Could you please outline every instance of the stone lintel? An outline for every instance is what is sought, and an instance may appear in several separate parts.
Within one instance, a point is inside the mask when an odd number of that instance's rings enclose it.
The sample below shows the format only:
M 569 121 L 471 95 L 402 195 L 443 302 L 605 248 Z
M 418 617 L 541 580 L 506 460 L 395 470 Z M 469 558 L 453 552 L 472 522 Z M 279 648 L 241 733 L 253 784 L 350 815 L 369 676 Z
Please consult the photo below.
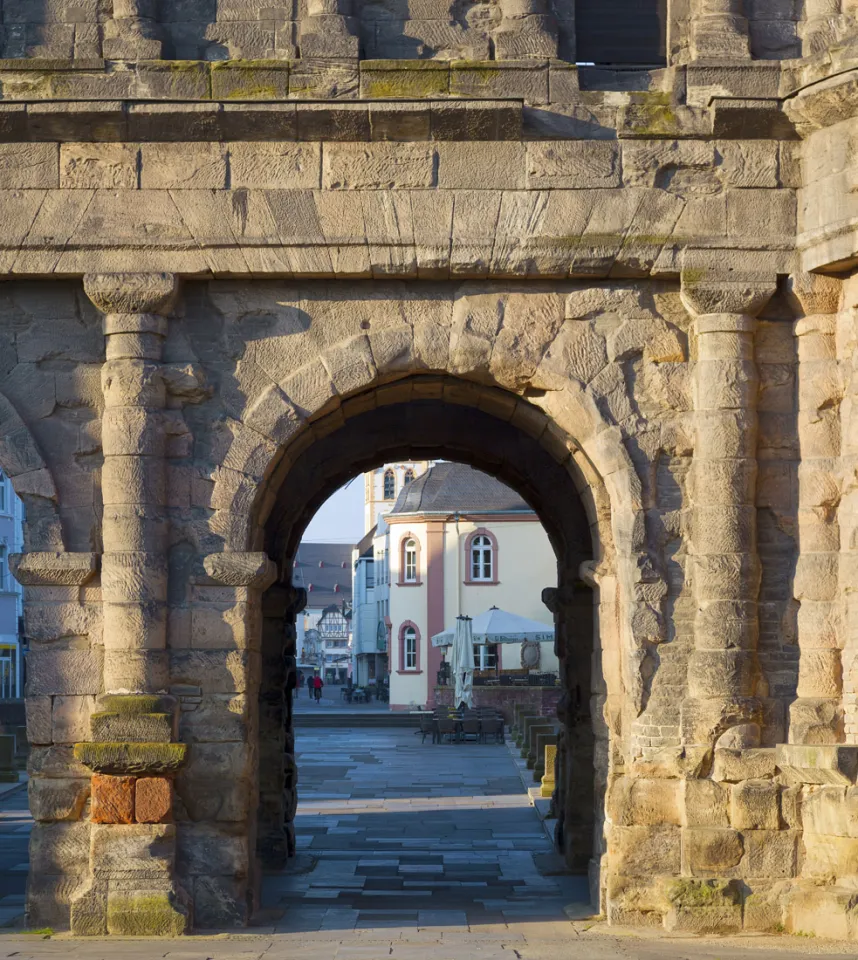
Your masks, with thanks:
M 107 314 L 164 314 L 168 312 L 178 291 L 178 278 L 175 274 L 165 273 L 110 273 L 88 274 L 84 276 L 84 289 L 86 294 L 99 310 Z
M 264 590 L 277 580 L 278 571 L 276 563 L 263 552 L 225 552 L 206 556 L 203 560 L 204 575 L 195 578 L 197 584 L 213 583 L 236 587 L 241 586 Z
M 792 783 L 853 785 L 858 777 L 858 745 L 845 745 L 841 744 L 817 745 L 779 744 L 776 748 L 776 761 L 779 769 Z
M 98 555 L 94 553 L 35 552 L 26 554 L 10 554 L 10 568 L 17 581 L 24 586 L 80 586 L 91 580 L 97 572 L 99 560 Z
M 182 743 L 106 742 L 82 742 L 74 745 L 74 758 L 94 772 L 117 775 L 166 774 L 174 773 L 184 764 L 187 754 L 187 745 Z

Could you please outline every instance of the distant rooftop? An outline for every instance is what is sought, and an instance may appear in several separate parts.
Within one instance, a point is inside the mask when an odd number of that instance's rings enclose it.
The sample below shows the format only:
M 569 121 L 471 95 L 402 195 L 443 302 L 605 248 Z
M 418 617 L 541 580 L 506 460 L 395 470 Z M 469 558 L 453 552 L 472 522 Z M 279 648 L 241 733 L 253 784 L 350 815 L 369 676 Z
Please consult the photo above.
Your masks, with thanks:
M 427 513 L 534 512 L 518 494 L 498 480 L 465 464 L 442 462 L 403 488 L 389 516 L 393 517 L 399 514 Z
M 344 600 L 350 605 L 352 601 L 352 545 L 323 543 L 301 542 L 295 557 L 292 578 L 295 587 L 304 587 L 308 592 L 307 608 L 322 608 L 332 605 L 341 606 Z

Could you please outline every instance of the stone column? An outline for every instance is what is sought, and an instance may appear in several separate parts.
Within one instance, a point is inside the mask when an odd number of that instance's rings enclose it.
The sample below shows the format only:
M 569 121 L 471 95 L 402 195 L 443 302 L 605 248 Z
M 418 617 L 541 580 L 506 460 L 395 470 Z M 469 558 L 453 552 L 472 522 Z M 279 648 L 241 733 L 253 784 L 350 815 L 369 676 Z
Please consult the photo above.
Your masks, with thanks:
M 301 58 L 335 59 L 346 58 L 357 58 L 359 54 L 359 39 L 356 19 L 353 15 L 351 0 L 308 0 L 307 15 L 301 22 L 299 44 Z
M 157 18 L 156 0 L 113 0 L 113 17 L 104 24 L 103 56 L 107 59 L 126 60 L 162 59 L 162 45 L 160 28 Z
M 102 491 L 104 508 L 102 573 L 105 649 L 104 687 L 106 693 L 164 693 L 170 684 L 166 638 L 167 546 L 164 409 L 166 404 L 166 384 L 160 366 L 167 327 L 165 316 L 177 292 L 177 277 L 166 274 L 87 275 L 84 286 L 88 296 L 105 315 L 106 361 L 101 374 L 105 408 L 102 423 L 103 464 Z
M 798 473 L 798 526 L 800 550 L 794 575 L 794 597 L 798 603 L 797 624 L 799 652 L 797 698 L 789 707 L 789 743 L 812 744 L 843 742 L 843 723 L 839 569 L 840 529 L 837 508 L 841 493 L 839 478 L 841 443 L 838 409 L 843 392 L 836 352 L 836 329 L 841 283 L 832 278 L 802 274 L 791 277 L 791 295 L 805 315 L 794 324 L 798 356 L 798 431 L 800 454 Z
M 798 26 L 802 42 L 802 55 L 808 57 L 826 50 L 843 35 L 842 0 L 804 0 L 804 17 Z
M 758 745 L 761 710 L 757 697 L 759 673 L 757 655 L 760 566 L 756 541 L 756 464 L 758 375 L 754 355 L 755 317 L 772 295 L 776 284 L 763 280 L 694 282 L 683 274 L 682 300 L 694 317 L 698 358 L 694 367 L 695 445 L 692 471 L 692 504 L 691 537 L 695 602 L 694 649 L 689 659 L 687 697 L 681 708 L 683 744 L 707 751 L 729 730 L 731 738 L 720 745 L 742 747 Z
M 556 58 L 558 54 L 558 24 L 544 0 L 503 0 L 501 7 L 503 15 L 502 23 L 494 36 L 496 59 L 505 60 Z
M 744 0 L 693 0 L 690 28 L 691 59 L 737 60 L 750 58 L 748 22 L 745 16 Z

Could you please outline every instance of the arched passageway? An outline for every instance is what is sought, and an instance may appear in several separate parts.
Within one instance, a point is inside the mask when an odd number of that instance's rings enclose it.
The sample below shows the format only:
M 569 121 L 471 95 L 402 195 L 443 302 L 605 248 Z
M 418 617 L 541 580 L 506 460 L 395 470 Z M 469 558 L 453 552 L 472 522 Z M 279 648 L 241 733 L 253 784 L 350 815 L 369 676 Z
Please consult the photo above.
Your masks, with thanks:
M 605 689 L 601 676 L 601 653 L 593 607 L 598 597 L 581 579 L 581 567 L 599 557 L 598 524 L 590 521 L 580 491 L 586 489 L 565 448 L 545 443 L 546 419 L 536 407 L 511 405 L 503 391 L 461 382 L 452 377 L 418 376 L 397 382 L 395 394 L 378 388 L 354 397 L 349 417 L 339 409 L 317 420 L 310 429 L 310 443 L 299 440 L 294 456 L 288 447 L 271 480 L 270 489 L 275 490 L 258 519 L 265 552 L 280 563 L 281 577 L 263 596 L 263 655 L 259 729 L 260 797 L 257 849 L 269 864 L 281 863 L 294 849 L 293 819 L 298 795 L 290 692 L 295 683 L 295 618 L 304 600 L 291 584 L 292 559 L 305 526 L 326 497 L 358 472 L 397 459 L 455 459 L 494 475 L 518 492 L 536 510 L 549 536 L 557 561 L 557 584 L 546 584 L 544 598 L 556 617 L 556 645 L 564 690 L 559 710 L 562 727 L 556 807 L 560 816 L 557 842 L 571 868 L 597 876 L 602 849 L 600 830 L 594 831 L 594 822 L 601 822 L 608 748 L 607 731 L 602 715 Z M 440 651 L 430 650 L 429 676 L 440 667 Z

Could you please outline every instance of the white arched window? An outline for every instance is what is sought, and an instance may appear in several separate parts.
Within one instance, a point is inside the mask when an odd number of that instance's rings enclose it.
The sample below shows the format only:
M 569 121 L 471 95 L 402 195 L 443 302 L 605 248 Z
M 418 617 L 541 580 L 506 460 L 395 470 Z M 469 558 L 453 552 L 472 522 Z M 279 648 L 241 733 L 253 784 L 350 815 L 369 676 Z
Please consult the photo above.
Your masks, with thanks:
M 471 575 L 472 581 L 493 581 L 493 546 L 489 537 L 485 535 L 479 535 L 473 538 L 470 551 Z
M 403 485 L 406 485 L 414 480 L 414 473 L 413 469 L 409 468 L 405 472 L 403 480 Z
M 383 481 L 383 496 L 384 500 L 391 500 L 395 499 L 396 486 L 395 475 L 392 469 L 385 470 Z
M 412 583 L 417 582 L 417 543 L 412 537 L 404 543 L 404 581 Z
M 403 670 L 417 670 L 417 633 L 414 627 L 406 627 L 403 631 Z

